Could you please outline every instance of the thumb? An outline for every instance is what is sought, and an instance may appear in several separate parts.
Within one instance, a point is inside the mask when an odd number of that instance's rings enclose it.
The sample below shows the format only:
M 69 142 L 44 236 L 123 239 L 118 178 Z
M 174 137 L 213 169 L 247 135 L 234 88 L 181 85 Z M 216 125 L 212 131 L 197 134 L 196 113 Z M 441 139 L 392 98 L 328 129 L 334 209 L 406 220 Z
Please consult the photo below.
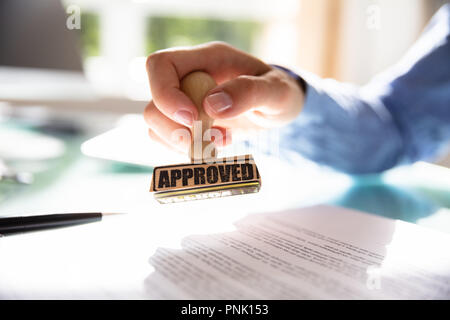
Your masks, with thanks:
M 256 110 L 264 114 L 271 115 L 275 115 L 279 114 L 281 110 L 282 100 L 288 89 L 286 84 L 278 77 L 270 71 L 262 76 L 254 76 L 242 75 L 221 84 L 210 91 L 203 101 L 203 106 L 206 112 L 212 117 L 216 119 L 226 119 L 235 117 L 249 110 Z

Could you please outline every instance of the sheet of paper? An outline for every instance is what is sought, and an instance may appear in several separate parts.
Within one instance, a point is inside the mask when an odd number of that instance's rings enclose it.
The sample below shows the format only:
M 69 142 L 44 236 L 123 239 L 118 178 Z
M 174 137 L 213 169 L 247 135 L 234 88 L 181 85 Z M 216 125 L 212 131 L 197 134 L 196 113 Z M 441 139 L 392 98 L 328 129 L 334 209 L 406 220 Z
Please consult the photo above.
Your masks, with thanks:
M 156 270 L 147 277 L 144 285 L 147 298 L 166 299 L 313 299 L 317 298 L 334 299 L 450 299 L 450 236 L 411 224 L 345 209 L 327 206 L 314 206 L 309 208 L 273 213 L 251 215 L 235 223 L 236 230 L 226 233 L 190 236 L 182 241 L 182 250 L 159 248 L 149 260 Z

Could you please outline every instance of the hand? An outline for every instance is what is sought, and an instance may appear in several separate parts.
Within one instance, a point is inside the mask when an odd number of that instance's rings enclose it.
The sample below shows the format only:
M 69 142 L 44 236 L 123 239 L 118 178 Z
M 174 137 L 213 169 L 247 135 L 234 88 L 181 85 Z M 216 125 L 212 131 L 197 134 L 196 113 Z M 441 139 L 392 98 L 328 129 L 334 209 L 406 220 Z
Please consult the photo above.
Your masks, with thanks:
M 147 70 L 153 99 L 147 106 L 144 113 L 144 117 L 149 126 L 149 134 L 153 139 L 183 152 L 188 152 L 189 142 L 172 140 L 172 134 L 175 130 L 192 126 L 198 115 L 197 109 L 193 103 L 180 89 L 180 81 L 183 77 L 191 72 L 201 70 L 209 73 L 215 80 L 218 85 L 207 94 L 203 102 L 204 109 L 211 117 L 215 119 L 214 128 L 221 130 L 225 141 L 214 141 L 219 147 L 231 143 L 231 130 L 235 129 L 262 128 L 285 125 L 294 119 L 302 109 L 304 94 L 298 83 L 290 76 L 283 71 L 272 67 L 254 57 L 227 44 L 219 42 L 213 42 L 193 47 L 169 49 L 156 52 L 150 55 L 147 60 Z

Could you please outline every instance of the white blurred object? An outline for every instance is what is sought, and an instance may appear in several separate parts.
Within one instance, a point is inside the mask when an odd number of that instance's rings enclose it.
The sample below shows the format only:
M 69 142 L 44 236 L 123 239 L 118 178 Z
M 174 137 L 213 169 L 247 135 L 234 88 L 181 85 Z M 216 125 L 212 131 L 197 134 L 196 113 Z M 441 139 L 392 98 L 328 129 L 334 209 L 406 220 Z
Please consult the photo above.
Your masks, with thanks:
M 180 154 L 150 139 L 148 135 L 148 128 L 143 119 L 142 115 L 128 115 L 123 117 L 119 123 L 118 127 L 106 132 L 83 143 L 80 150 L 86 155 L 91 157 L 146 166 L 158 166 L 167 164 L 182 163 L 190 162 L 187 155 Z
M 14 182 L 24 184 L 30 184 L 32 183 L 34 179 L 32 173 L 26 172 L 17 172 L 13 169 L 6 165 L 2 159 L 0 159 L 0 181 L 5 180 L 13 181 Z
M 10 67 L 0 66 L 0 99 L 7 100 L 21 99 L 24 100 L 60 100 L 64 99 L 81 100 L 93 100 L 95 97 L 93 90 L 87 82 L 82 72 L 31 68 Z
M 146 102 L 142 101 L 136 101 L 123 97 L 116 97 L 105 95 L 98 91 L 89 83 L 81 72 L 41 69 L 34 68 L 0 67 L 0 101 L 4 101 L 14 106 L 44 106 L 67 111 L 94 111 L 105 110 L 113 112 L 141 112 L 145 109 Z
M 30 132 L 11 128 L 0 128 L 0 158 L 6 161 L 17 161 L 30 160 L 34 161 L 47 160 L 62 156 L 66 150 L 64 142 L 56 138 L 34 132 Z
M 91 139 L 83 143 L 80 150 L 86 155 L 91 157 L 144 166 L 159 166 L 190 162 L 188 155 L 182 154 L 152 140 L 148 135 L 148 127 L 145 123 L 142 115 L 134 114 L 129 114 L 122 117 L 117 127 Z M 255 157 L 259 157 L 268 148 L 264 148 L 265 144 L 275 143 L 272 149 L 277 150 L 278 147 L 276 139 L 272 139 L 274 134 L 266 132 L 255 134 L 236 131 L 233 134 L 233 144 L 223 148 L 219 148 L 218 158 L 222 157 L 251 154 Z M 252 141 L 252 145 L 248 145 L 243 142 L 248 140 Z M 271 155 L 278 156 L 277 151 Z

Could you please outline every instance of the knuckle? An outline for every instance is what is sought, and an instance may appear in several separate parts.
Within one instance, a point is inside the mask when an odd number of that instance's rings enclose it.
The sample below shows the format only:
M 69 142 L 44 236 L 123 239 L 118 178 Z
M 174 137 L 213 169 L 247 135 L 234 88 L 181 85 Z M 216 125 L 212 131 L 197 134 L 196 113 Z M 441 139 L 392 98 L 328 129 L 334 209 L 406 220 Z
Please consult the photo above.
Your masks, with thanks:
M 243 75 L 239 77 L 239 85 L 244 92 L 246 92 L 250 95 L 254 95 L 256 92 L 257 88 L 257 84 L 253 76 Z
M 276 88 L 279 88 L 279 91 L 285 95 L 288 91 L 289 93 L 290 87 L 290 83 L 285 79 L 277 78 L 274 80 Z
M 148 135 L 151 139 L 155 139 L 155 135 L 152 129 L 150 127 L 147 131 Z
M 150 70 L 152 66 L 156 65 L 157 64 L 163 59 L 165 59 L 165 57 L 167 54 L 167 52 L 158 51 L 149 55 L 146 60 L 146 64 L 147 70 Z
M 152 126 L 153 124 L 154 113 L 155 107 L 153 103 L 151 101 L 150 104 L 149 102 L 144 110 L 144 118 L 148 125 Z
M 152 54 L 148 56 L 146 60 L 146 64 L 145 64 L 148 71 L 150 68 L 150 67 L 154 62 L 155 58 L 154 54 Z
M 275 70 L 275 73 L 270 73 L 270 76 L 266 78 L 271 82 L 271 83 L 284 92 L 284 91 L 288 91 L 291 84 L 290 77 L 289 75 L 285 74 L 285 72 L 280 70 Z
M 292 92 L 292 87 L 293 83 L 291 82 L 289 78 L 283 77 L 275 77 L 271 79 L 270 84 L 272 86 L 277 89 L 278 94 L 279 92 L 279 99 L 281 103 L 284 103 L 291 98 L 289 93 Z
M 221 41 L 212 41 L 207 44 L 213 49 L 218 50 L 223 50 L 230 49 L 231 47 L 228 43 Z

